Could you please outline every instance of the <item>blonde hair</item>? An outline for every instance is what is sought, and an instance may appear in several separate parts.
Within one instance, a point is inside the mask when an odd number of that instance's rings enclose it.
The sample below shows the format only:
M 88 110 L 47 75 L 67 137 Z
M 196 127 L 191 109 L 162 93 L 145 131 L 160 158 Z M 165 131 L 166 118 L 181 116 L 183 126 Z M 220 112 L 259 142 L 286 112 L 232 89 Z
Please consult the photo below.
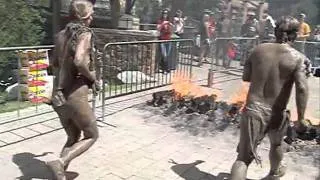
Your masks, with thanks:
M 71 17 L 75 18 L 79 20 L 83 20 L 87 19 L 92 15 L 94 11 L 93 9 L 93 5 L 90 1 L 86 0 L 72 0 L 70 6 L 69 13 L 70 17 Z

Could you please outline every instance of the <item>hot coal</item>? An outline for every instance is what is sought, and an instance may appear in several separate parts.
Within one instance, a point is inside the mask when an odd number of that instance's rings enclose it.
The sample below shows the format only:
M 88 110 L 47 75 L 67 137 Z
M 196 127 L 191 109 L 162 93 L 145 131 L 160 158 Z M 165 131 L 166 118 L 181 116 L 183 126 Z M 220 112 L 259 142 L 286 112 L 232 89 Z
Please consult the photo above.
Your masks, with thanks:
M 183 124 L 184 126 L 195 125 L 200 122 L 191 122 L 194 121 L 200 121 L 204 124 L 209 125 L 204 122 L 211 122 L 216 125 L 210 126 L 219 129 L 223 129 L 231 124 L 236 124 L 240 122 L 241 116 L 241 109 L 243 106 L 243 102 L 239 102 L 231 104 L 221 101 L 217 101 L 217 97 L 215 94 L 202 96 L 198 97 L 188 96 L 184 96 L 180 94 L 174 90 L 163 91 L 157 92 L 152 95 L 153 99 L 148 102 L 149 105 L 163 109 L 163 116 L 178 116 L 187 121 Z M 310 126 L 303 131 L 298 131 L 293 127 L 288 124 L 287 134 L 284 140 L 287 144 L 291 145 L 295 144 L 300 141 L 314 141 L 320 144 L 320 127 L 316 126 Z
M 217 95 L 214 94 L 210 95 L 206 95 L 198 97 L 188 96 L 184 96 L 179 93 L 172 90 L 163 91 L 157 92 L 152 95 L 153 99 L 147 103 L 155 107 L 166 106 L 164 113 L 165 116 L 168 116 L 177 111 L 177 110 L 182 111 L 186 114 L 190 114 L 194 113 L 203 114 L 209 116 L 208 121 L 214 121 L 215 117 L 214 112 L 220 109 L 224 112 L 221 116 L 228 118 L 235 118 L 240 112 L 241 106 L 242 108 L 242 103 L 237 103 L 229 105 L 225 102 L 217 101 Z
M 287 144 L 291 144 L 290 145 L 299 140 L 307 141 L 311 141 L 315 140 L 319 145 L 320 143 L 320 127 L 316 126 L 309 125 L 309 126 L 305 127 L 307 128 L 303 130 L 299 130 L 292 126 L 288 126 L 287 132 L 287 136 L 286 137 L 284 140 Z

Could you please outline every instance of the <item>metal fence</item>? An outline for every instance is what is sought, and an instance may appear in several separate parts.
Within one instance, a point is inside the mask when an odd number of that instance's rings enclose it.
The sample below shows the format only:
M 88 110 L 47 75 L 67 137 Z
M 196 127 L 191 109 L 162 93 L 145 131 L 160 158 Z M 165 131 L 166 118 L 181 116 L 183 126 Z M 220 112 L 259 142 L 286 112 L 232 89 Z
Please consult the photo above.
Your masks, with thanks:
M 190 52 L 193 46 L 193 40 L 186 39 L 184 40 L 157 41 L 144 41 L 130 42 L 110 43 L 105 45 L 102 58 L 102 63 L 100 67 L 102 72 L 103 89 L 101 93 L 103 106 L 99 105 L 98 107 L 103 107 L 105 104 L 105 100 L 115 97 L 159 87 L 167 85 L 171 83 L 173 78 L 177 74 L 190 77 L 192 70 L 192 56 Z M 0 109 L 1 119 L 0 124 L 10 123 L 19 119 L 24 119 L 35 116 L 52 113 L 52 109 L 40 102 L 32 102 L 20 95 L 26 87 L 22 87 L 20 72 L 21 68 L 21 57 L 19 53 L 26 50 L 31 50 L 35 52 L 45 49 L 49 49 L 49 59 L 54 45 L 48 46 L 39 46 L 17 47 L 0 48 L 0 55 L 1 59 L 6 61 L 6 63 L 0 64 Z M 163 58 L 163 51 L 166 47 L 169 52 L 166 58 Z M 91 104 L 95 107 L 94 100 Z M 14 116 L 12 111 L 17 111 Z M 6 64 L 5 68 L 3 64 Z
M 310 59 L 312 66 L 313 73 L 315 74 L 317 69 L 320 69 L 320 42 L 304 41 L 296 41 L 294 45 L 295 48 L 299 51 L 304 54 Z
M 103 74 L 103 86 L 101 107 L 105 106 L 105 100 L 115 97 L 146 90 L 167 85 L 171 83 L 175 74 L 188 76 L 192 76 L 192 67 L 195 45 L 194 40 L 188 39 L 180 39 L 182 40 L 159 41 L 146 41 L 130 42 L 110 43 L 104 46 L 101 69 Z M 21 97 L 21 85 L 18 73 L 21 66 L 21 62 L 18 53 L 27 50 L 34 50 L 35 52 L 44 49 L 49 49 L 49 56 L 54 45 L 46 46 L 10 47 L 4 48 L 0 48 L 0 56 L 1 60 L 0 67 L 0 113 L 16 111 L 16 117 L 22 119 L 52 112 L 52 109 L 37 102 L 31 103 Z M 249 51 L 258 44 L 258 39 L 254 38 L 234 37 L 229 38 L 219 37 L 214 42 L 207 54 L 210 65 L 209 73 L 234 70 L 240 73 L 242 72 L 242 67 L 241 63 L 246 59 Z M 304 53 L 312 61 L 312 70 L 320 69 L 320 42 L 304 42 Z M 161 50 L 170 47 L 170 53 L 165 61 Z M 1 123 L 5 119 L 1 118 Z M 14 119 L 8 116 L 8 119 Z M 6 63 L 3 63 L 5 59 Z
M 179 40 L 170 40 L 148 41 L 127 42 L 111 43 L 105 45 L 103 52 L 103 57 L 101 66 L 102 74 L 102 114 L 105 114 L 105 104 L 107 99 L 128 94 L 168 85 L 171 83 L 175 75 L 177 75 L 191 78 L 192 74 L 192 60 L 193 58 L 191 52 L 194 46 L 193 40 L 187 39 L 181 39 Z
M 25 100 L 24 93 L 23 89 L 27 88 L 27 84 L 22 84 L 22 82 L 29 78 L 27 74 L 23 77 L 22 67 L 24 66 L 20 55 L 19 54 L 23 51 L 29 50 L 36 53 L 42 50 L 48 50 L 49 57 L 54 46 L 52 45 L 47 46 L 38 46 L 16 47 L 12 47 L 0 48 L 0 59 L 1 57 L 0 72 L 1 75 L 0 80 L 0 113 L 11 111 L 16 111 L 19 118 L 21 115 L 20 111 L 24 108 L 29 107 L 30 111 L 28 111 L 28 116 L 31 116 L 37 114 L 41 111 L 43 113 L 39 108 L 40 103 L 36 102 L 35 103 L 31 103 Z M 33 67 L 39 67 L 42 63 L 38 61 L 34 61 Z M 33 76 L 38 76 L 37 72 Z M 38 91 L 37 86 L 35 91 Z M 29 66 L 27 63 L 25 66 Z M 28 69 L 25 70 L 28 71 Z

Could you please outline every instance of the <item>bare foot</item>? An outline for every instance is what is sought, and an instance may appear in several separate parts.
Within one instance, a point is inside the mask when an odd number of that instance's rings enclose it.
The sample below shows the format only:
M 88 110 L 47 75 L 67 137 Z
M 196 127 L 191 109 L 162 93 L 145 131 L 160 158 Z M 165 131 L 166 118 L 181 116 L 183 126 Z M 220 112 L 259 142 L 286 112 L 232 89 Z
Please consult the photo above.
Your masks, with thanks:
M 64 168 L 63 163 L 59 160 L 53 160 L 55 161 L 50 161 L 46 163 L 47 165 L 50 169 L 52 173 L 54 179 L 57 180 L 66 180 L 66 178 L 64 172 Z

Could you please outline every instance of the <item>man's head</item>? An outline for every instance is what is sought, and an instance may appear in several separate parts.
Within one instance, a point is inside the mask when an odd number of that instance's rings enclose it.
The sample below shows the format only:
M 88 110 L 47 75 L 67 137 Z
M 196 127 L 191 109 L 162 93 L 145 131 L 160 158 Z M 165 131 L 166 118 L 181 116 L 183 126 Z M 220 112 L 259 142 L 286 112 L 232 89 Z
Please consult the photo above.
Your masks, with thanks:
M 298 18 L 299 18 L 299 22 L 304 22 L 306 17 L 306 15 L 302 13 L 301 13 Z
M 72 0 L 70 7 L 69 13 L 70 17 L 79 21 L 83 23 L 87 26 L 89 26 L 91 23 L 93 19 L 92 14 L 93 16 L 93 12 L 94 14 L 93 6 L 92 2 L 91 2 L 87 0 Z
M 182 17 L 182 11 L 181 10 L 177 10 L 176 15 L 178 17 Z
M 167 9 L 163 9 L 162 12 L 162 19 L 168 20 L 169 16 L 169 10 Z
M 210 17 L 210 15 L 206 13 L 203 15 L 203 22 L 205 22 L 209 21 Z
M 297 34 L 299 30 L 299 24 L 298 20 L 292 17 L 288 16 L 284 16 L 280 18 L 276 23 L 275 31 L 276 41 L 279 43 L 294 42 L 297 36 Z
M 253 20 L 255 18 L 256 14 L 254 12 L 250 11 L 247 13 L 247 16 L 248 20 Z

